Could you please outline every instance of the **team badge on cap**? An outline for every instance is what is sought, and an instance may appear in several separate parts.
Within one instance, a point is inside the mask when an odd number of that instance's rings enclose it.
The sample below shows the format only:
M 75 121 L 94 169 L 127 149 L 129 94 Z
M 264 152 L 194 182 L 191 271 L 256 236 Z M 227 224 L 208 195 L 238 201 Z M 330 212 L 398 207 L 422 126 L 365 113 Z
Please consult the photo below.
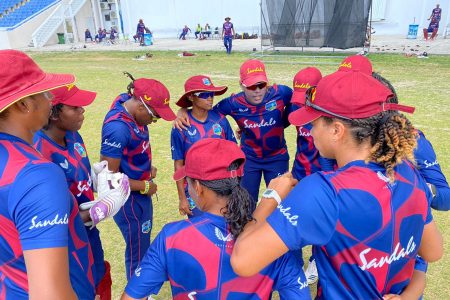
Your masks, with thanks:
M 209 86 L 211 85 L 211 81 L 207 78 L 203 78 L 202 80 L 204 85 Z

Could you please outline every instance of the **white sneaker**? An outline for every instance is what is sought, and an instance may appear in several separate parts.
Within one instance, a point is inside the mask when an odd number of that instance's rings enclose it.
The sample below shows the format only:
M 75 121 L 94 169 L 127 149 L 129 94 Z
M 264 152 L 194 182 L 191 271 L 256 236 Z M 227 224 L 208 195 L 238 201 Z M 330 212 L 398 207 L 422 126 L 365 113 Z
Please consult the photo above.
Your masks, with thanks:
M 315 260 L 314 258 L 312 261 L 310 261 L 307 268 L 304 272 L 307 279 L 308 285 L 310 285 L 316 283 L 318 280 L 318 273 Z

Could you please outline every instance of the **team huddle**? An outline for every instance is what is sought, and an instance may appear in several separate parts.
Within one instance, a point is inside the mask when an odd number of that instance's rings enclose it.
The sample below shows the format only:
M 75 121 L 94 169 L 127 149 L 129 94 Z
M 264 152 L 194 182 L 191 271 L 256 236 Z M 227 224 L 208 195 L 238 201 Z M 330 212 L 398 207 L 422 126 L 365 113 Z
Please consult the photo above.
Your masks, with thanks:
M 104 119 L 101 135 L 100 162 L 92 163 L 79 131 L 83 123 L 84 108 L 95 100 L 96 93 L 76 87 L 74 75 L 45 73 L 30 57 L 19 51 L 3 49 L 0 53 L 0 259 L 0 299 L 111 299 L 111 264 L 105 260 L 98 223 L 113 217 L 124 238 L 127 285 L 121 299 L 144 299 L 159 292 L 164 282 L 170 281 L 173 299 L 270 299 L 273 291 L 277 291 L 281 299 L 311 299 L 310 285 L 318 276 L 317 299 L 419 299 L 424 292 L 427 263 L 439 260 L 443 254 L 443 242 L 430 210 L 450 210 L 450 189 L 431 144 L 403 113 L 414 113 L 414 108 L 398 103 L 396 91 L 389 81 L 372 70 L 371 62 L 364 56 L 348 56 L 335 72 L 323 77 L 319 69 L 312 67 L 302 69 L 294 76 L 292 87 L 269 83 L 264 63 L 254 59 L 245 61 L 240 68 L 240 85 L 242 90 L 213 104 L 215 97 L 226 94 L 228 87 L 215 85 L 208 76 L 196 75 L 186 79 L 184 94 L 175 102 L 180 108 L 176 115 L 170 107 L 170 93 L 164 84 L 155 79 L 130 77 L 128 88 L 113 101 Z M 157 196 L 157 168 L 153 165 L 149 129 L 159 119 L 173 122 L 170 146 L 174 163 L 174 184 L 177 188 L 180 212 L 187 219 L 165 225 L 150 244 L 150 236 L 153 225 L 153 198 Z M 294 162 L 291 168 L 283 129 L 291 125 L 296 126 L 297 144 Z M 309 245 L 313 247 L 305 276 L 302 248 Z M 234 133 L 226 117 L 230 116 L 240 128 Z M 267 186 L 258 200 L 262 178 Z

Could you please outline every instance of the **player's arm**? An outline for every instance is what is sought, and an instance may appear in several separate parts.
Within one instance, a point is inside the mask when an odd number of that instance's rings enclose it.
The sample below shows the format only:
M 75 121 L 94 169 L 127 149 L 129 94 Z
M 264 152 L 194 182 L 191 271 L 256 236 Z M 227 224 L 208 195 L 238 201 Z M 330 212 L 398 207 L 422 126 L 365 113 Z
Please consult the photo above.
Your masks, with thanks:
M 235 33 L 234 26 L 233 24 L 231 28 L 233 35 L 233 39 L 235 37 Z
M 428 262 L 433 262 L 437 261 L 442 257 L 443 253 L 443 240 L 442 236 L 437 227 L 433 219 L 429 223 L 424 226 L 424 230 L 423 232 L 418 254 L 424 259 Z
M 335 190 L 322 176 L 319 172 L 303 179 L 278 206 L 275 199 L 269 198 L 263 198 L 255 211 L 254 216 L 256 220 L 246 225 L 243 232 L 237 239 L 231 258 L 231 263 L 234 270 L 239 276 L 250 276 L 256 273 L 289 250 L 295 250 L 307 245 L 324 245 L 334 233 L 338 216 L 338 208 L 335 200 L 336 194 Z M 268 187 L 276 190 L 283 200 L 293 183 L 293 179 L 289 179 L 287 174 L 272 180 Z M 306 189 L 310 193 L 304 193 Z
M 413 275 L 407 287 L 403 291 L 400 295 L 394 294 L 388 294 L 383 296 L 383 300 L 415 300 L 419 299 L 423 294 L 426 284 L 426 275 L 423 271 L 414 270 Z
M 68 244 L 69 238 L 69 219 L 73 199 L 67 186 L 64 174 L 57 165 L 49 163 L 47 164 L 37 164 L 23 171 L 18 175 L 11 194 L 9 212 L 13 219 L 20 239 L 27 271 L 27 276 L 30 299 L 77 299 L 71 285 L 69 271 Z M 58 224 L 54 225 L 40 226 L 38 224 L 47 220 L 59 220 Z
M 112 172 L 119 172 L 123 152 L 126 146 L 129 143 L 130 135 L 129 129 L 127 125 L 120 121 L 114 121 L 106 124 L 105 123 L 102 129 L 102 141 L 100 153 L 100 161 L 104 160 L 108 162 L 108 169 Z M 130 191 L 144 191 L 147 185 L 146 181 L 136 180 L 129 178 Z M 148 182 L 149 188 L 147 195 L 151 195 L 157 192 L 157 185 L 152 182 Z
M 67 247 L 60 247 L 58 248 L 50 248 L 27 250 L 23 251 L 27 271 L 29 294 L 29 299 L 56 299 L 78 299 L 71 285 L 69 276 L 68 251 Z
M 283 241 L 266 221 L 266 219 L 276 208 L 278 204 L 275 199 L 267 198 L 262 198 L 253 215 L 255 220 L 247 224 L 237 240 L 231 258 L 231 263 L 234 270 L 239 276 L 252 276 L 258 272 L 270 263 L 285 253 L 289 250 Z M 295 182 L 289 173 L 274 179 L 269 183 L 269 188 L 276 189 L 282 200 L 288 194 Z
M 177 190 L 179 199 L 179 210 L 180 214 L 185 215 L 192 215 L 192 212 L 189 207 L 189 203 L 186 197 L 184 185 L 185 180 L 183 178 L 182 180 L 176 181 Z M 184 160 L 174 160 L 174 168 L 175 172 L 180 168 L 184 166 Z

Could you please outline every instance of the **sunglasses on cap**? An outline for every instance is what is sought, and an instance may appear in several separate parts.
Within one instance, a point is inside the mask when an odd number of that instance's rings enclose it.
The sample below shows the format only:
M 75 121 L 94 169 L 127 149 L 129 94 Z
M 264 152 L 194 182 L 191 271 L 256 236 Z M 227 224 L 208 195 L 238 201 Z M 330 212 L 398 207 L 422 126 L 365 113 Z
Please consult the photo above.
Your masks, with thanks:
M 214 92 L 198 92 L 193 94 L 194 95 L 199 98 L 203 99 L 207 99 L 211 97 L 212 99 L 214 96 Z
M 260 89 L 264 89 L 267 85 L 267 83 L 265 82 L 261 82 L 247 87 L 245 88 L 252 91 L 254 91 L 259 88 Z
M 346 120 L 351 120 L 353 119 L 337 114 L 332 112 L 319 106 L 314 104 L 313 102 L 316 92 L 316 87 L 314 86 L 306 90 L 305 95 L 305 105 L 312 108 L 316 110 L 327 114 L 332 116 Z
M 153 119 L 160 119 L 161 117 L 154 114 L 150 109 L 145 103 L 140 96 L 140 100 L 150 115 Z

